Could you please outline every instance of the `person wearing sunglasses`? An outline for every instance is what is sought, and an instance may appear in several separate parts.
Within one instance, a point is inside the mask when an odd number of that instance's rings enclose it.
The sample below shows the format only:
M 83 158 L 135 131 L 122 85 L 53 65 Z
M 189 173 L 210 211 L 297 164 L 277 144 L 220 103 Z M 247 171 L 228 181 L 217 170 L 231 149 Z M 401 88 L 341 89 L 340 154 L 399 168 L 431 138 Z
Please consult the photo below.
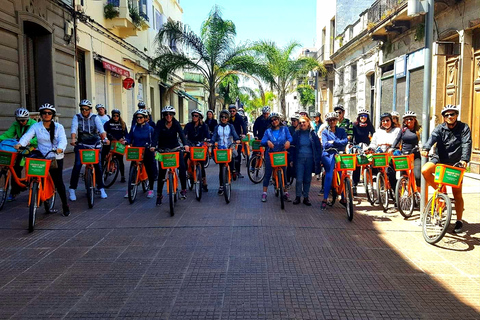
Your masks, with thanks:
M 121 116 L 121 111 L 117 109 L 113 109 L 111 112 L 111 119 L 104 124 L 104 129 L 107 134 L 107 138 L 112 141 L 117 141 L 122 143 L 126 138 L 128 134 L 128 129 L 126 125 Z M 115 156 L 119 162 L 119 166 L 121 177 L 120 183 L 126 183 L 125 174 L 124 156 Z M 104 164 L 106 157 L 110 151 L 111 147 L 110 145 L 105 145 L 102 149 L 102 164 Z
M 357 146 L 361 144 L 368 145 L 370 144 L 370 140 L 374 133 L 375 133 L 375 129 L 370 119 L 370 114 L 368 110 L 364 109 L 360 109 L 358 112 L 357 118 L 353 125 L 353 144 Z M 353 195 L 356 196 L 357 194 L 357 186 L 360 179 L 360 174 L 361 166 L 357 166 L 356 170 L 353 173 Z
M 175 119 L 176 109 L 172 106 L 165 106 L 162 110 L 162 119 L 157 122 L 155 129 L 154 147 L 165 149 L 173 149 L 180 146 L 179 139 L 180 139 L 187 153 L 189 149 L 185 135 L 179 121 Z M 162 193 L 164 184 L 164 179 L 167 169 L 162 169 L 160 165 L 158 170 L 157 193 L 157 197 L 156 204 L 157 206 L 161 205 L 163 197 Z M 178 170 L 181 186 L 180 199 L 186 199 L 186 167 L 184 161 L 180 161 Z M 180 159 L 184 159 L 184 155 L 183 151 L 180 151 Z
M 421 127 L 417 120 L 417 116 L 415 112 L 411 111 L 407 111 L 403 116 L 403 126 L 400 133 L 397 137 L 393 143 L 393 148 L 398 149 L 401 147 L 403 154 L 410 154 L 419 144 L 421 131 Z M 414 151 L 414 174 L 416 181 L 417 186 L 420 186 L 421 180 L 421 164 L 420 151 Z
M 241 115 L 237 115 L 237 107 L 234 103 L 229 106 L 230 117 L 229 121 L 234 127 L 236 132 L 240 139 L 244 138 L 247 133 L 247 127 Z M 242 146 L 240 145 L 237 150 L 239 152 L 235 158 L 235 168 L 238 178 L 245 178 L 241 173 L 241 160 Z
M 239 137 L 235 130 L 234 126 L 230 122 L 229 124 L 230 112 L 224 109 L 220 113 L 220 122 L 215 128 L 212 136 L 211 143 L 213 144 L 217 143 L 219 149 L 225 149 L 229 147 L 234 141 L 238 144 L 241 142 Z M 219 166 L 219 186 L 218 195 L 224 195 L 221 166 Z M 234 171 L 232 167 L 232 162 L 230 162 L 230 170 Z
M 334 107 L 334 111 L 338 116 L 338 127 L 343 128 L 345 129 L 347 136 L 348 140 L 352 142 L 353 136 L 353 125 L 351 121 L 349 119 L 345 118 L 345 110 L 344 106 L 339 104 L 340 105 L 338 105 Z
M 24 108 L 17 108 L 14 114 L 16 121 L 12 123 L 8 130 L 0 136 L 0 142 L 7 140 L 10 146 L 14 145 L 36 122 L 35 120 L 30 118 L 29 111 Z M 15 181 L 14 179 L 11 179 L 11 192 L 8 197 L 6 201 L 11 201 L 15 200 L 15 197 L 20 193 L 21 189 Z M 18 177 L 20 177 L 24 166 L 20 166 L 20 163 L 23 157 L 18 155 L 14 167 L 14 169 Z M 29 146 L 36 148 L 37 146 L 37 138 L 33 137 L 30 141 Z
M 139 101 L 137 105 L 138 106 L 138 110 L 143 110 L 147 111 L 147 115 L 146 120 L 147 123 L 154 128 L 155 128 L 155 124 L 156 125 L 152 118 L 152 117 L 149 111 L 147 110 L 146 105 L 143 101 Z M 131 127 L 134 127 L 137 123 L 137 119 L 136 121 L 135 113 L 133 117 L 132 116 Z
M 308 206 L 312 206 L 309 197 L 309 193 L 312 177 L 312 173 L 319 174 L 320 172 L 321 165 L 322 148 L 317 135 L 311 126 L 309 118 L 303 116 L 299 118 L 299 124 L 292 137 L 292 145 L 295 146 L 294 150 L 291 152 L 292 156 L 292 162 L 290 163 L 296 171 L 296 197 L 292 204 L 296 205 L 300 203 L 300 197 L 303 196 L 303 203 Z
M 206 139 L 210 139 L 209 129 L 206 123 L 203 122 L 203 114 L 201 110 L 196 109 L 191 112 L 192 122 L 187 123 L 184 129 L 184 133 L 187 139 L 195 146 L 203 143 Z M 207 183 L 206 174 L 204 166 L 204 161 L 200 162 L 202 174 L 202 188 L 204 192 L 208 192 L 208 188 Z
M 459 106 L 453 105 L 447 105 L 442 109 L 441 113 L 445 121 L 436 127 L 432 132 L 427 142 L 422 148 L 421 155 L 427 157 L 431 148 L 436 144 L 436 151 L 428 162 L 422 168 L 422 174 L 425 179 L 426 185 L 428 190 L 428 186 L 435 186 L 434 180 L 435 168 L 435 164 L 439 164 L 453 165 L 459 162 L 465 169 L 470 160 L 472 149 L 472 143 L 471 130 L 467 124 L 458 120 L 459 114 Z M 462 185 L 458 188 L 452 188 L 452 192 L 455 200 L 455 208 L 457 219 L 454 230 L 455 234 L 463 231 L 463 224 L 462 220 L 464 208 L 464 202 L 462 194 Z M 425 194 L 425 201 L 428 197 L 428 191 Z
M 265 147 L 265 173 L 263 181 L 263 191 L 261 199 L 262 203 L 267 201 L 267 194 L 268 186 L 270 183 L 270 178 L 273 170 L 270 161 L 269 152 L 275 152 L 286 151 L 289 149 L 292 142 L 292 137 L 287 127 L 282 124 L 280 114 L 276 112 L 272 112 L 270 115 L 271 126 L 266 130 L 260 144 Z M 285 201 L 291 201 L 287 190 L 285 190 L 284 195 L 279 195 L 284 197 Z M 285 169 L 287 168 L 283 168 L 284 172 L 284 176 L 286 176 Z
M 253 127 L 253 134 L 255 138 L 260 140 L 262 139 L 265 132 L 269 126 L 270 124 L 269 118 L 271 110 L 272 109 L 268 106 L 264 106 L 262 109 L 262 115 L 259 116 L 255 121 Z
M 212 135 L 215 128 L 218 124 L 217 120 L 214 117 L 214 111 L 212 110 L 208 110 L 207 113 L 207 118 L 205 121 L 205 122 L 208 126 L 210 135 Z
M 103 125 L 98 115 L 92 113 L 92 104 L 89 100 L 85 99 L 78 104 L 81 112 L 73 116 L 71 127 L 71 145 L 74 146 L 75 160 L 71 175 L 69 190 L 69 197 L 71 201 L 76 201 L 76 189 L 78 185 L 79 178 L 82 165 L 80 157 L 80 149 L 85 147 L 77 145 L 77 142 L 87 147 L 92 148 L 96 147 L 100 139 L 106 144 L 110 143 L 106 137 L 106 133 Z M 95 169 L 98 174 L 96 176 L 96 183 L 101 195 L 101 199 L 106 199 L 107 195 L 104 189 L 102 174 L 102 165 L 100 163 L 94 165 Z
M 62 124 L 54 121 L 56 109 L 53 105 L 47 103 L 38 108 L 42 122 L 35 123 L 25 135 L 20 140 L 16 147 L 17 149 L 22 146 L 24 147 L 35 137 L 38 142 L 38 150 L 44 157 L 47 155 L 49 159 L 56 159 L 56 166 L 51 166 L 49 170 L 57 192 L 62 202 L 62 212 L 64 216 L 68 216 L 70 213 L 70 209 L 68 203 L 65 185 L 63 179 L 64 151 L 67 145 L 67 140 L 65 130 Z M 56 154 L 52 153 L 48 153 L 52 150 L 56 150 Z

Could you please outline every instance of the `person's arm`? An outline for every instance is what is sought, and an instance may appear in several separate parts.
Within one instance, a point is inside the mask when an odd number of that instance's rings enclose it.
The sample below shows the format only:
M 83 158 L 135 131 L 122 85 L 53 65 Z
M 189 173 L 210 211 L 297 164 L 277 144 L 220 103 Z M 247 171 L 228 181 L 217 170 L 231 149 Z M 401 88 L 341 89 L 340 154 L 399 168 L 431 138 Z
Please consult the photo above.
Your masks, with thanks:
M 462 132 L 462 154 L 461 161 L 464 161 L 466 165 L 470 160 L 472 148 L 472 144 L 471 131 L 468 125 L 464 124 L 465 126 Z
M 326 129 L 322 131 L 322 144 L 324 147 L 324 149 L 332 148 L 333 147 L 333 143 L 330 143 L 328 135 L 329 131 L 330 130 Z
M 377 147 L 377 140 L 378 132 L 377 132 L 373 134 L 372 138 L 368 147 L 368 148 L 373 149 L 375 150 Z
M 348 136 L 345 130 L 342 130 L 342 128 L 337 128 L 338 133 L 339 137 L 335 136 L 335 140 L 333 145 L 336 147 L 345 148 L 348 142 L 349 141 Z
M 28 145 L 32 139 L 32 138 L 36 136 L 36 134 L 35 130 L 32 125 L 32 127 L 20 138 L 19 143 L 22 147 L 24 147 Z
M 204 122 L 203 127 L 203 138 L 206 139 L 210 139 L 210 132 L 209 134 L 208 124 L 207 126 Z
M 130 145 L 133 139 L 133 137 L 134 127 L 132 127 L 129 133 L 126 135 L 125 144 L 129 144 Z
M 398 149 L 400 146 L 401 141 L 402 143 L 403 131 L 402 129 L 399 134 L 396 137 L 392 144 L 392 147 Z
M 430 151 L 430 150 L 434 144 L 438 142 L 440 138 L 441 125 L 439 125 L 433 130 L 428 140 L 425 144 L 422 149 L 424 151 Z
M 234 128 L 233 124 L 229 124 L 233 139 L 235 140 L 233 141 L 237 141 L 241 139 L 240 138 L 236 132 L 235 128 Z
M 94 120 L 95 124 L 96 127 L 99 133 L 102 140 L 106 139 L 106 133 L 104 129 L 104 127 L 99 116 L 96 116 Z
M 64 152 L 67 146 L 67 140 L 65 130 L 62 124 L 57 124 L 56 129 L 57 131 L 57 151 L 60 152 Z M 60 150 L 58 150 L 58 149 L 62 149 Z
M 261 145 L 267 147 L 268 145 L 269 139 L 268 139 L 269 137 L 268 130 L 266 131 L 265 132 L 261 141 Z
M 253 133 L 254 137 L 258 137 L 258 118 L 257 118 L 254 123 L 253 129 Z
M 184 133 L 179 122 L 177 120 L 176 124 L 177 128 L 177 131 L 181 140 L 183 145 L 186 146 L 188 146 L 188 143 Z
M 217 142 L 218 138 L 218 124 L 213 130 L 213 134 L 211 139 L 211 143 L 213 143 Z
M 71 145 L 75 145 L 77 139 L 76 139 L 78 128 L 78 122 L 77 115 L 74 115 L 72 119 L 71 130 Z
M 242 119 L 244 118 L 239 118 L 241 119 L 242 127 L 242 133 L 243 135 L 247 135 L 248 131 L 247 133 L 247 129 L 246 122 Z
M 16 138 L 16 135 L 15 124 L 12 124 L 8 129 L 6 132 L 1 135 L 0 136 L 0 141 L 2 141 L 8 139 L 12 139 Z
M 190 126 L 190 123 L 187 123 L 184 128 L 183 131 L 186 138 L 187 139 L 189 139 L 188 131 Z

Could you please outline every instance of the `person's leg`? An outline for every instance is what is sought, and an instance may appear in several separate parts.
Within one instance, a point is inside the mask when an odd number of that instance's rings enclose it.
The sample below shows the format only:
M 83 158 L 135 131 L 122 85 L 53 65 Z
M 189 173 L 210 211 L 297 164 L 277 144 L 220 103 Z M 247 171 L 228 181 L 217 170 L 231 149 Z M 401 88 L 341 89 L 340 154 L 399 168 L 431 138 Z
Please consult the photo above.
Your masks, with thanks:
M 75 158 L 74 167 L 73 165 L 71 176 L 69 189 L 77 189 L 79 177 L 82 166 L 81 160 L 80 158 L 79 147 L 75 146 L 74 150 Z
M 153 153 L 149 151 L 145 151 L 144 160 L 144 165 L 148 176 L 149 182 L 149 190 L 153 191 L 154 187 L 155 178 L 154 173 L 154 165 L 155 161 Z
M 57 168 L 51 168 L 50 170 L 50 174 L 54 183 L 55 187 L 60 198 L 64 209 L 64 211 L 67 206 L 68 208 L 68 203 L 67 199 L 66 190 L 64 183 L 62 173 L 63 175 L 63 169 L 64 159 L 61 159 L 57 160 Z
M 420 187 L 421 183 L 421 159 L 419 158 L 415 158 L 414 161 L 414 174 L 417 186 Z
M 391 161 L 389 167 L 386 168 L 387 176 L 392 190 L 395 190 L 396 184 L 396 172 L 393 166 L 393 161 Z
M 119 167 L 121 178 L 125 178 L 125 167 L 124 160 L 123 156 L 116 156 L 117 159 L 119 164 Z
M 18 185 L 13 177 L 13 175 L 10 180 L 11 184 L 11 190 L 10 194 L 11 194 L 13 198 L 12 199 L 20 193 L 21 189 L 19 185 Z M 22 157 L 19 155 L 18 155 L 14 166 L 14 170 L 18 178 L 21 178 L 22 174 L 23 167 L 19 165 Z
M 166 173 L 167 170 L 161 168 L 160 163 L 159 166 L 159 173 L 157 183 L 157 196 L 161 196 L 163 191 L 164 181 Z
M 328 198 L 332 183 L 334 167 L 335 165 L 335 158 L 333 154 L 332 155 L 328 154 L 329 155 L 323 155 L 322 158 L 322 162 L 324 166 L 325 170 L 325 174 L 324 193 L 324 200 L 326 201 Z
M 353 182 L 354 186 L 357 186 L 360 179 L 361 167 L 359 166 L 358 165 L 353 173 Z
M 310 158 L 306 158 L 305 165 L 303 181 L 303 197 L 305 198 L 309 198 L 309 192 L 311 184 L 312 177 L 312 173 L 314 165 L 313 158 L 309 157 Z
M 99 163 L 94 165 L 95 170 L 96 188 L 98 189 L 102 189 L 104 188 L 104 184 L 102 174 L 102 164 L 100 161 Z
M 110 151 L 111 147 L 110 145 L 104 145 L 101 150 L 101 162 L 103 167 L 105 164 L 105 160 Z
M 430 186 L 434 186 L 435 163 L 431 162 L 427 162 L 421 169 L 422 174 L 425 180 L 426 186 L 426 191 L 424 195 L 425 203 L 426 205 L 428 201 L 428 187 Z
M 238 154 L 237 155 L 235 163 L 235 168 L 238 175 L 240 175 L 241 171 L 241 167 L 242 149 L 242 145 L 239 145 L 237 151 Z
M 299 198 L 303 195 L 302 194 L 304 182 L 306 158 L 299 155 L 296 164 L 296 184 L 295 182 L 296 190 L 296 197 Z
M 457 221 L 461 221 L 463 216 L 464 206 L 464 202 L 462 190 L 463 184 L 461 184 L 459 188 L 452 188 L 452 192 L 454 197 L 455 203 L 455 210 L 457 218 Z
M 182 190 L 186 190 L 186 169 L 185 162 L 183 161 L 178 161 L 181 163 L 179 163 L 180 165 L 178 170 L 179 172 L 179 176 Z M 180 159 L 183 159 L 184 156 L 183 152 L 180 152 Z

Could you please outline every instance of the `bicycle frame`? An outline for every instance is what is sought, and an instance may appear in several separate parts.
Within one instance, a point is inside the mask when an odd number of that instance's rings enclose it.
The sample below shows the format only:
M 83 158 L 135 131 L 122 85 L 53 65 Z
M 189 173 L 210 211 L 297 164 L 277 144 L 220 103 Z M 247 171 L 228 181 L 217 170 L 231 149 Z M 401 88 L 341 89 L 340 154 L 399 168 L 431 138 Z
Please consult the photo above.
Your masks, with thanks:
M 169 188 L 170 182 L 168 178 L 167 179 L 169 173 L 172 173 L 173 179 L 173 187 L 172 189 L 175 194 L 178 187 L 178 177 L 175 169 L 169 168 L 171 169 L 167 169 L 166 174 L 165 180 L 163 181 L 166 181 L 167 194 L 171 194 L 169 192 L 170 189 Z
M 46 177 L 48 178 L 42 178 L 36 177 L 26 178 L 29 180 L 28 185 L 30 185 L 34 182 L 37 181 L 39 185 L 38 192 L 39 196 L 37 198 L 37 206 L 40 206 L 40 203 L 45 202 L 43 201 L 47 200 L 52 197 L 55 191 L 54 187 L 53 189 L 53 193 L 49 194 L 46 193 L 45 185 L 46 183 L 46 179 L 47 179 L 51 180 L 51 184 L 53 185 L 53 181 L 50 175 L 50 174 Z M 30 206 L 32 197 L 32 190 L 30 187 L 29 191 L 28 206 Z

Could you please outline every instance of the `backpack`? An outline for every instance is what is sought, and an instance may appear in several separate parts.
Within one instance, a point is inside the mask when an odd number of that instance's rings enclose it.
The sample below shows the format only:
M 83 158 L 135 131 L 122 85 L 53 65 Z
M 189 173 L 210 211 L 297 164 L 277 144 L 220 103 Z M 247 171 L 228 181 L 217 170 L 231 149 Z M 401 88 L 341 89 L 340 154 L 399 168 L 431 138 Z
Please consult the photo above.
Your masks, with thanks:
M 13 147 L 18 144 L 18 141 L 15 139 L 7 139 L 0 142 L 0 151 L 17 152 L 17 150 Z

